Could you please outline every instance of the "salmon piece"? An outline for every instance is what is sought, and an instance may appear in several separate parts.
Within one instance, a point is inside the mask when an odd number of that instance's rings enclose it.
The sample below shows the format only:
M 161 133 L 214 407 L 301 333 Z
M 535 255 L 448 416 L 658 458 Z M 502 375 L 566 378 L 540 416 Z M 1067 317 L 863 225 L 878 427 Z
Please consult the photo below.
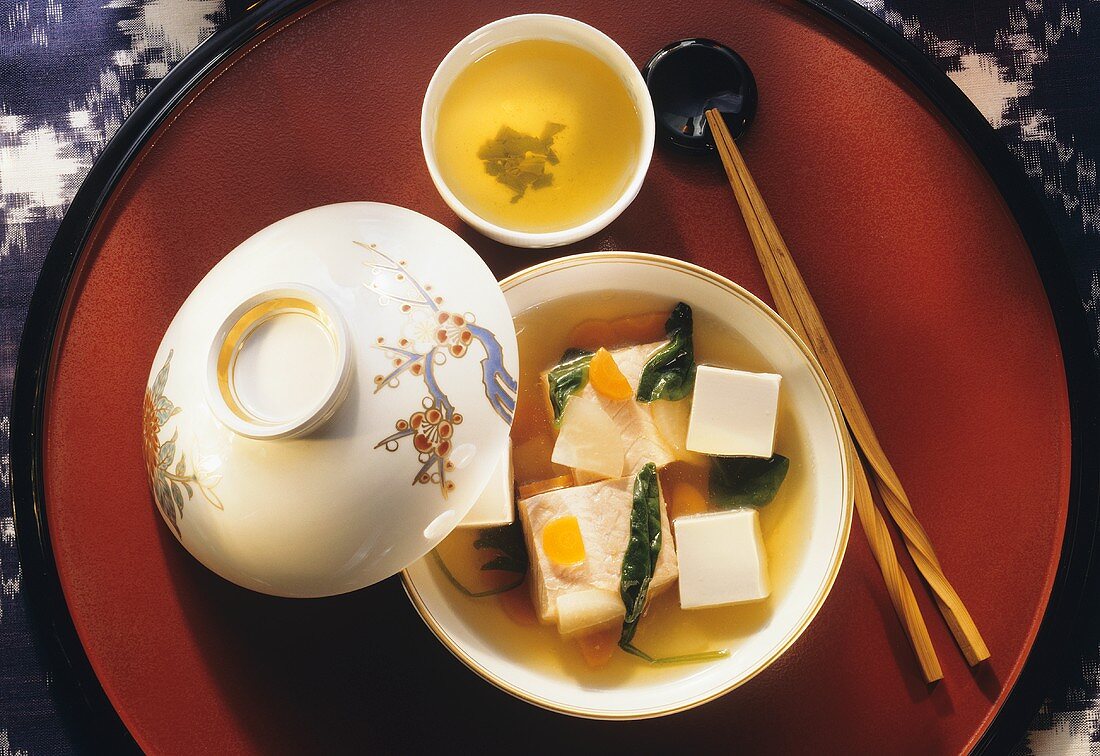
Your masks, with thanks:
M 531 562 L 529 578 L 537 616 L 544 624 L 557 624 L 565 635 L 621 623 L 625 615 L 623 603 L 603 600 L 609 593 L 618 596 L 623 558 L 629 537 L 629 523 L 633 502 L 634 475 L 580 486 L 545 492 L 519 501 L 518 512 L 524 531 Z M 545 553 L 542 542 L 543 529 L 552 521 L 567 516 L 575 517 L 584 543 L 585 560 L 578 564 L 565 566 L 554 564 Z M 673 583 L 678 578 L 678 564 L 663 495 L 661 501 L 662 544 L 650 590 L 651 597 Z M 559 600 L 564 596 L 571 596 L 565 603 L 568 617 L 559 612 Z

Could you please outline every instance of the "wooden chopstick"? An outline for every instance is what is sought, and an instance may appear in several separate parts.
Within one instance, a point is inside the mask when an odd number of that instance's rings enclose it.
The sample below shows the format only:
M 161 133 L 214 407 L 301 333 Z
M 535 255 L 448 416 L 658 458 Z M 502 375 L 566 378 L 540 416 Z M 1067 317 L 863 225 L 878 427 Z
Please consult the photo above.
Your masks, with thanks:
M 855 507 L 872 552 L 877 562 L 896 612 L 903 625 L 921 668 L 922 675 L 927 683 L 933 683 L 943 678 L 942 671 L 926 625 L 910 583 L 898 561 L 887 524 L 874 503 L 861 454 L 854 452 Z
M 889 595 L 920 665 L 924 679 L 930 683 L 942 678 L 942 671 L 921 612 L 908 579 L 900 566 L 886 522 L 874 503 L 864 466 L 851 435 L 846 433 L 855 464 L 853 471 L 856 511 L 875 559 L 883 576 Z M 733 167 L 728 155 L 729 148 L 721 135 L 729 133 L 719 116 L 717 127 L 712 121 L 711 110 L 707 116 L 732 189 L 743 214 L 750 237 L 756 250 L 778 312 L 808 345 L 812 345 L 808 330 L 778 269 L 771 261 L 770 247 L 761 224 L 752 207 L 746 188 Z
M 876 476 L 876 483 L 886 507 L 901 531 L 914 562 L 932 589 L 942 613 L 969 663 L 973 665 L 989 657 L 989 652 L 964 604 L 944 574 L 927 534 L 917 520 L 910 503 L 871 426 L 869 419 L 812 298 L 739 151 L 717 111 L 710 110 L 707 117 L 731 185 L 750 231 L 750 235 L 781 315 L 790 322 L 792 316 L 799 321 L 796 330 L 817 355 L 833 386 L 851 431 Z

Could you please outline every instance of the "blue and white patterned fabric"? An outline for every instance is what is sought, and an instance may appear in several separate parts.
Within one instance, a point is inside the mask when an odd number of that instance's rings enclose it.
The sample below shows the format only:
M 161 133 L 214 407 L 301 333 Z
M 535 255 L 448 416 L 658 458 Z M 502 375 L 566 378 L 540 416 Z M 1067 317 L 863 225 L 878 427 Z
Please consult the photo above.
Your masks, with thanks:
M 227 21 L 222 0 L 0 0 L 0 756 L 29 756 L 73 752 L 78 746 L 65 728 L 49 678 L 38 660 L 20 593 L 21 574 L 9 497 L 10 469 L 8 450 L 10 391 L 20 334 L 31 291 L 62 214 L 98 154 L 139 100 L 186 53 Z M 931 56 L 973 101 L 1014 152 L 1044 196 L 1049 213 L 1072 255 L 1082 298 L 1096 325 L 1100 314 L 1100 193 L 1097 183 L 1100 138 L 1100 0 L 984 0 L 959 4 L 956 0 L 860 0 L 867 7 Z M 1100 653 L 1093 644 L 1065 688 L 1053 692 L 1018 752 L 1041 754 L 1100 754 Z
M 0 756 L 30 756 L 74 752 L 76 746 L 60 715 L 66 702 L 55 700 L 52 685 L 38 659 L 20 592 L 21 580 L 9 494 L 10 460 L 8 453 L 10 390 L 25 312 L 36 278 L 64 211 L 98 154 L 134 107 L 171 66 L 225 22 L 223 0 L 0 0 L 0 592 Z

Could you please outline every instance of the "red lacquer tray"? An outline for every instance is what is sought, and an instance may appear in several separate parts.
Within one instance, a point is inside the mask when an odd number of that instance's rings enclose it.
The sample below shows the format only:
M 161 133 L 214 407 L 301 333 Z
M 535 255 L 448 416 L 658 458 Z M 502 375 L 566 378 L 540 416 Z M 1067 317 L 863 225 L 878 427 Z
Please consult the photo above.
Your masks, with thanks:
M 153 753 L 481 750 L 692 752 L 700 748 L 785 753 L 928 753 L 1003 746 L 1023 730 L 1086 593 L 1097 507 L 1095 413 L 1083 321 L 1052 233 L 1016 167 L 975 110 L 929 63 L 864 10 L 835 1 L 788 5 L 760 0 L 606 3 L 561 0 L 535 7 L 523 2 L 283 2 L 261 7 L 191 55 L 143 102 L 96 167 L 64 221 L 36 294 L 20 358 L 12 420 L 13 479 L 26 582 L 48 641 L 61 653 L 60 681 L 79 686 L 99 744 L 138 745 Z M 352 595 L 317 601 L 283 601 L 239 590 L 204 570 L 175 543 L 151 505 L 140 454 L 140 406 L 148 368 L 161 334 L 187 293 L 222 255 L 262 226 L 310 206 L 351 199 L 386 201 L 414 208 L 457 229 L 502 276 L 554 254 L 601 249 L 648 251 L 688 259 L 726 275 L 767 299 L 767 290 L 719 165 L 658 152 L 638 200 L 604 233 L 572 248 L 541 254 L 503 248 L 463 227 L 434 192 L 421 156 L 417 124 L 423 92 L 438 60 L 468 31 L 499 16 L 534 10 L 575 16 L 608 32 L 640 63 L 672 38 L 707 35 L 737 48 L 756 72 L 762 105 L 741 147 L 829 324 L 885 444 L 950 574 L 984 633 L 994 658 L 975 671 L 965 665 L 921 582 L 913 579 L 946 673 L 939 685 L 924 686 L 858 527 L 834 590 L 812 627 L 777 664 L 732 694 L 688 713 L 646 722 L 601 723 L 554 715 L 507 697 L 452 659 L 416 616 L 395 579 Z

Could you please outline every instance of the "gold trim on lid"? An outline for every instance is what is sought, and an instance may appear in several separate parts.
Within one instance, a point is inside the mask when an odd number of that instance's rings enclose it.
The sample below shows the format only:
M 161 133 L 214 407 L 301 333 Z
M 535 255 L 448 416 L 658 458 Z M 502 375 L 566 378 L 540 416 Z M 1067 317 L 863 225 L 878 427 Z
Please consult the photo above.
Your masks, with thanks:
M 247 310 L 227 332 L 219 350 L 217 365 L 217 381 L 219 392 L 230 410 L 244 421 L 261 424 L 273 425 L 280 421 L 261 417 L 248 410 L 238 394 L 235 377 L 236 358 L 243 349 L 250 335 L 263 324 L 277 316 L 287 314 L 296 314 L 308 316 L 321 324 L 327 336 L 335 358 L 337 347 L 337 339 L 332 319 L 315 304 L 299 297 L 282 297 L 262 302 Z
M 208 405 L 221 423 L 238 434 L 255 439 L 276 439 L 300 435 L 308 432 L 330 418 L 347 394 L 352 372 L 351 345 L 346 323 L 334 303 L 325 295 L 311 287 L 295 284 L 279 284 L 262 290 L 246 298 L 226 316 L 212 338 L 208 354 L 206 394 Z M 261 325 L 282 314 L 306 315 L 320 324 L 329 338 L 334 362 L 333 374 L 315 405 L 292 417 L 280 418 L 261 417 L 251 411 L 238 395 L 234 378 L 235 362 L 250 335 Z

